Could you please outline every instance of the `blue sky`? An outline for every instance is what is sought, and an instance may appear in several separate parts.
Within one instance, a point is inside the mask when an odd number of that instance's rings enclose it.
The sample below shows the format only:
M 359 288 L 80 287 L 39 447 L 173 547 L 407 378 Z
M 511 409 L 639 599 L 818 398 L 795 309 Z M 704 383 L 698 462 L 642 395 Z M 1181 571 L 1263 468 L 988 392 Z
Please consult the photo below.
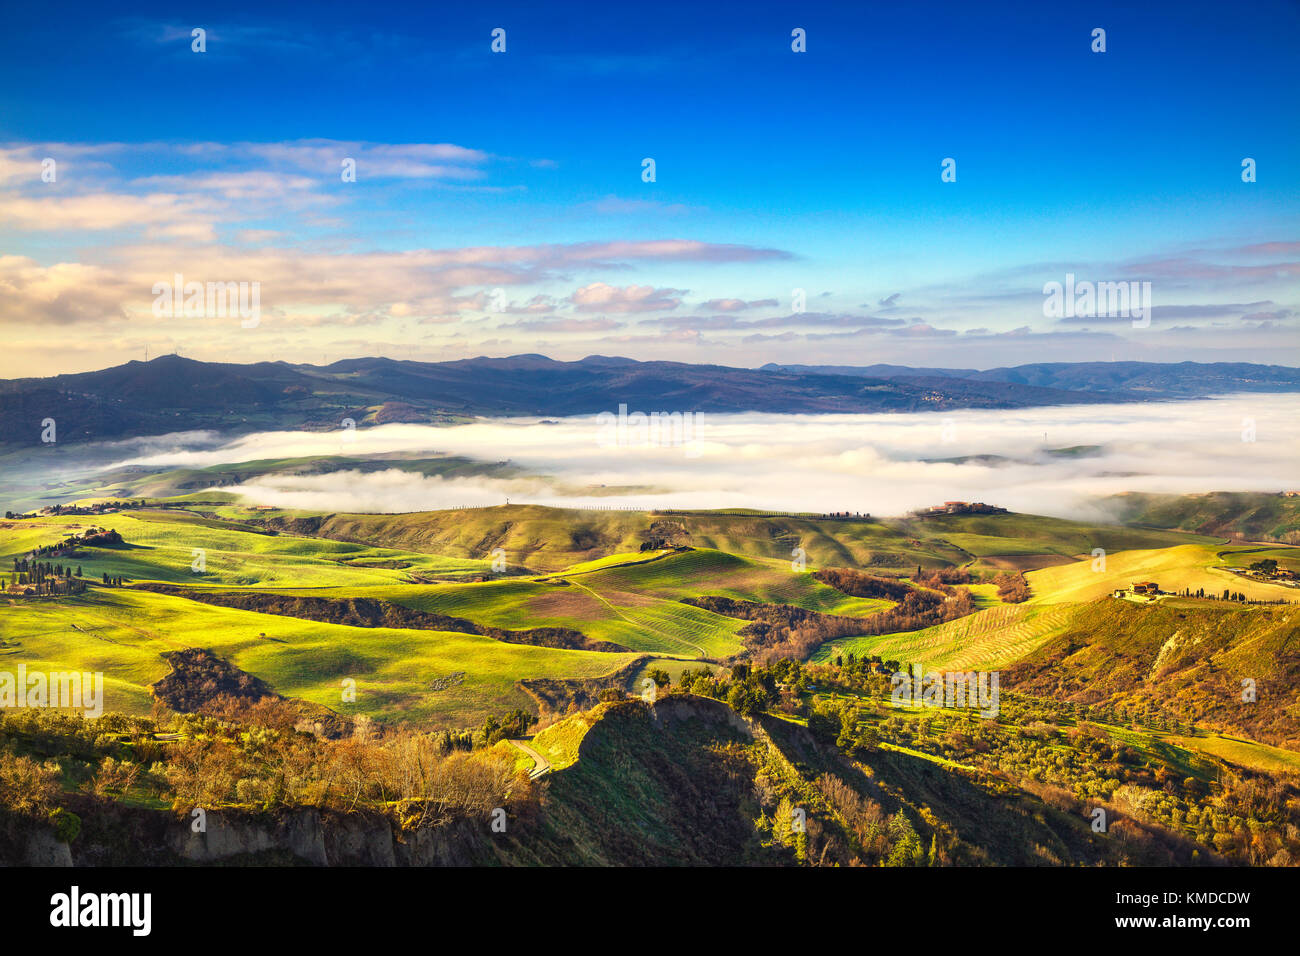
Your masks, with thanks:
M 1300 123 L 1300 11 L 1294 3 L 1046 4 L 755 4 L 711 11 L 706 5 L 491 4 L 449 9 L 328 3 L 273 9 L 264 4 L 61 5 L 57 16 L 29 4 L 10 11 L 0 51 L 0 283 L 0 319 L 12 348 L 0 360 L 0 376 L 71 371 L 174 350 L 201 359 L 318 361 L 366 353 L 432 359 L 538 351 L 565 359 L 596 353 L 753 366 L 768 361 L 983 366 L 1080 359 L 1300 360 Z M 1149 327 L 1102 315 L 1092 322 L 1045 316 L 1042 286 L 1072 273 L 1084 281 L 1150 281 L 1155 307 Z M 259 282 L 262 318 L 254 329 L 222 317 L 152 315 L 153 284 L 179 273 L 188 280 Z M 357 182 L 340 181 L 342 159 L 356 159 Z M 506 53 L 491 52 L 491 30 L 506 29 Z M 956 159 L 956 182 L 940 182 L 940 162 Z M 1244 157 L 1257 160 L 1257 182 L 1241 182 Z M 806 30 L 807 53 L 791 51 L 793 28 Z M 207 30 L 206 52 L 191 51 L 193 28 Z M 1090 50 L 1095 27 L 1106 29 L 1106 52 Z M 642 182 L 643 158 L 655 159 L 656 182 Z M 57 161 L 55 182 L 40 179 L 45 158 Z M 806 312 L 794 308 L 794 289 L 806 291 Z

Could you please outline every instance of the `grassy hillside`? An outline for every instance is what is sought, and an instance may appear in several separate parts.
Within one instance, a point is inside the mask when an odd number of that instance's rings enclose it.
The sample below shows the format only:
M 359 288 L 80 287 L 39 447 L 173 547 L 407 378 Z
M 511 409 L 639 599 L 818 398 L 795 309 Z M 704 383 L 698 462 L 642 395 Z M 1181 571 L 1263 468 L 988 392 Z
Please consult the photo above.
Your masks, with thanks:
M 1180 747 L 1223 760 L 1229 764 L 1265 773 L 1300 774 L 1300 753 L 1236 737 L 1205 733 L 1193 736 L 1173 734 L 1164 734 L 1157 737 Z
M 1066 701 L 1102 705 L 1144 723 L 1148 714 L 1162 712 L 1217 730 L 1292 749 L 1300 749 L 1300 611 L 1295 607 L 1234 607 L 1220 603 L 1190 601 L 1142 606 L 1119 600 L 1103 600 L 1078 608 L 1058 634 L 1003 671 L 1004 685 L 1024 693 Z M 1243 700 L 1243 681 L 1254 681 L 1255 700 Z
M 505 578 L 491 581 L 373 588 L 353 588 L 312 591 L 323 596 L 340 595 L 378 598 L 423 611 L 461 617 L 489 626 L 516 628 L 521 626 L 574 628 L 592 639 L 609 641 L 637 651 L 693 657 L 724 657 L 737 651 L 741 645 L 734 635 L 742 623 L 664 598 L 600 590 L 563 579 L 543 581 L 532 578 Z
M 1300 547 L 1292 546 L 1249 546 L 1223 550 L 1218 553 L 1224 565 L 1231 568 L 1248 568 L 1251 564 L 1267 559 L 1275 560 L 1280 568 L 1300 571 Z
M 1186 544 L 1215 544 L 1218 539 L 1192 536 L 1162 531 L 1130 528 L 1118 525 L 1091 525 L 1057 518 L 1014 514 L 947 516 L 910 520 L 899 525 L 899 529 L 931 540 L 940 539 L 961 550 L 974 560 L 973 566 L 979 568 L 1026 570 L 1063 563 L 1101 547 L 1108 552 L 1128 550 L 1163 548 Z
M 579 749 L 587 733 L 601 718 L 608 708 L 607 704 L 601 704 L 591 710 L 571 715 L 536 733 L 530 742 L 531 746 L 547 759 L 553 770 L 561 770 L 574 764 L 579 758 Z
M 676 601 L 689 597 L 720 595 L 742 600 L 790 604 L 816 611 L 865 616 L 889 606 L 889 601 L 853 597 L 815 580 L 809 570 L 794 571 L 788 562 L 752 558 L 710 549 L 696 550 L 664 554 L 652 561 L 634 561 L 624 564 L 606 564 L 577 576 L 572 568 L 562 573 L 565 579 L 602 592 L 641 593 Z
M 1122 520 L 1136 524 L 1251 540 L 1267 540 L 1300 543 L 1300 497 L 1287 497 L 1277 493 L 1251 492 L 1216 492 L 1197 495 L 1169 495 L 1127 494 L 1111 499 Z
M 57 544 L 64 536 L 94 526 L 118 530 L 126 545 L 117 549 L 84 549 L 82 555 L 59 560 L 80 564 L 87 578 L 100 578 L 103 573 L 124 576 L 132 580 L 154 580 L 185 584 L 216 584 L 232 586 L 312 587 L 393 583 L 406 579 L 406 570 L 433 574 L 480 573 L 489 569 L 490 562 L 365 546 L 320 538 L 254 533 L 183 512 L 142 510 L 95 516 L 61 516 L 0 522 L 0 576 L 5 576 L 15 558 L 37 546 Z M 192 570 L 196 548 L 205 551 L 203 574 Z M 402 568 L 372 566 L 396 563 Z
M 1034 596 L 1027 605 L 1003 605 L 990 584 L 972 585 L 974 614 L 921 630 L 840 638 L 820 648 L 818 660 L 849 652 L 945 668 L 1001 668 L 1032 653 L 1060 634 L 1075 608 L 1137 578 L 1157 580 L 1168 589 L 1229 587 L 1257 598 L 1296 597 L 1293 591 L 1240 578 L 1227 569 L 1258 558 L 1258 548 L 1216 545 L 1180 533 L 1093 526 L 1025 515 L 967 516 L 892 522 L 709 514 L 665 515 L 517 507 L 402 515 L 315 515 L 251 510 L 218 493 L 196 493 L 184 501 L 98 516 L 44 517 L 0 522 L 0 577 L 10 577 L 11 559 L 94 525 L 118 530 L 125 542 L 119 547 L 86 547 L 59 562 L 79 565 L 91 583 L 105 573 L 205 590 L 252 589 L 339 602 L 369 599 L 503 629 L 564 628 L 650 656 L 676 677 L 691 659 L 726 660 L 744 649 L 739 634 L 750 622 L 682 602 L 712 597 L 834 616 L 841 621 L 871 617 L 893 606 L 891 601 L 851 596 L 817 581 L 811 572 L 824 565 L 904 572 L 955 564 L 990 570 L 1005 561 L 1068 561 L 1029 573 Z M 514 683 L 520 679 L 585 680 L 613 674 L 633 657 L 502 643 L 489 636 L 423 629 L 396 616 L 377 623 L 403 626 L 357 627 L 190 601 L 182 595 L 94 587 L 84 596 L 0 599 L 0 655 L 42 666 L 104 671 L 121 709 L 137 713 L 150 707 L 148 686 L 168 672 L 161 654 L 187 646 L 204 647 L 284 694 L 337 708 L 344 676 L 358 681 L 358 712 L 384 719 L 462 727 L 533 700 Z M 1091 560 L 1069 561 L 1094 546 L 1108 548 L 1106 574 L 1091 571 Z M 505 547 L 513 573 L 493 573 L 492 553 Z M 195 548 L 205 552 L 206 572 L 192 571 Z M 807 565 L 792 564 L 790 550 L 804 547 Z
M 983 780 L 946 770 L 923 757 L 881 750 L 861 764 L 840 759 L 798 725 L 767 716 L 738 731 L 720 703 L 696 698 L 670 698 L 652 708 L 631 701 L 605 709 L 580 739 L 578 760 L 552 776 L 538 843 L 558 843 L 586 862 L 607 865 L 721 864 L 726 865 L 926 865 L 926 847 L 934 846 L 935 863 L 1043 863 L 1040 847 L 1049 846 L 1068 859 L 1093 862 L 1110 856 L 1109 847 L 1089 833 L 1083 819 L 1071 819 L 1027 793 L 997 794 Z M 796 806 L 807 817 L 803 833 L 791 824 Z
M 1097 546 L 1111 550 L 1164 547 L 1185 543 L 1211 543 L 1213 539 L 1111 525 L 1093 525 L 1033 515 L 953 516 L 929 519 L 859 520 L 708 513 L 659 515 L 645 512 L 568 510 L 526 505 L 395 515 L 330 515 L 309 520 L 287 514 L 271 517 L 272 526 L 385 547 L 483 559 L 500 547 L 510 563 L 549 572 L 622 552 L 636 552 L 651 535 L 651 524 L 664 521 L 681 527 L 681 544 L 789 564 L 800 548 L 808 567 L 848 566 L 899 572 L 972 563 L 978 568 L 1035 567 L 1035 556 L 1053 562 L 1088 553 Z

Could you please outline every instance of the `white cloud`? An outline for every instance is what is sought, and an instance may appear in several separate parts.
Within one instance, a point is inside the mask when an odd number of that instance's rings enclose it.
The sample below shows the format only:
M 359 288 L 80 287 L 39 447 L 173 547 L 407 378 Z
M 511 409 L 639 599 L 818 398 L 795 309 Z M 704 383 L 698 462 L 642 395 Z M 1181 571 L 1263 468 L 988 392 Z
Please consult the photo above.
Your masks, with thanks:
M 602 282 L 595 282 L 577 289 L 569 299 L 579 311 L 598 312 L 632 313 L 675 309 L 680 303 L 684 290 L 638 285 L 622 287 L 612 286 Z

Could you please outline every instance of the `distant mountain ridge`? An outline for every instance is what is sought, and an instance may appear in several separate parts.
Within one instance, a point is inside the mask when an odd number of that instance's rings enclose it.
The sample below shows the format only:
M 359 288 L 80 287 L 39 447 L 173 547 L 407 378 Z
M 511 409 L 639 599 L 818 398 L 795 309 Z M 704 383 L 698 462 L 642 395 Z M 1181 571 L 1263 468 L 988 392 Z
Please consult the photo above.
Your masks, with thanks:
M 40 378 L 0 380 L 0 444 L 39 444 L 43 420 L 55 419 L 59 442 L 113 439 L 198 429 L 334 428 L 347 416 L 364 426 L 379 421 L 444 421 L 457 416 L 564 416 L 616 411 L 621 403 L 634 411 L 813 413 L 846 413 L 1024 407 L 1183 398 L 1219 391 L 1290 391 L 1300 389 L 1300 370 L 1263 365 L 1120 363 L 1043 364 L 985 371 L 887 366 L 845 367 L 768 365 L 758 369 L 594 356 L 570 363 L 528 353 L 499 359 L 483 357 L 447 362 L 417 362 L 378 357 L 347 359 L 323 366 L 270 362 L 247 364 L 203 362 L 171 355 L 97 371 Z
M 1132 392 L 1146 397 L 1183 398 L 1244 391 L 1278 392 L 1300 391 L 1300 369 L 1283 366 L 1242 363 L 1216 363 L 1082 362 L 1078 363 L 1041 363 L 985 370 L 938 368 L 916 368 L 882 364 L 866 366 L 816 366 L 769 363 L 762 369 L 789 373 L 852 376 L 891 380 L 959 379 L 978 382 L 997 382 L 1083 392 Z

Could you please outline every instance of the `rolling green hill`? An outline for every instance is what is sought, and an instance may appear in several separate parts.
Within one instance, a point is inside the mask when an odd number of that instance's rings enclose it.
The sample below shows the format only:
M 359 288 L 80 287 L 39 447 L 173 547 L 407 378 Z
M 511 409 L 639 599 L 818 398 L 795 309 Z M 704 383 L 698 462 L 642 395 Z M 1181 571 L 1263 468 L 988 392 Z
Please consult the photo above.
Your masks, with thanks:
M 305 699 L 349 715 L 361 713 L 386 722 L 404 720 L 437 726 L 473 726 L 489 716 L 532 704 L 529 697 L 515 685 L 520 678 L 599 677 L 629 663 L 635 655 L 562 650 L 506 643 L 478 635 L 427 630 L 350 627 L 207 605 L 177 597 L 127 589 L 93 589 L 84 595 L 52 601 L 16 601 L 0 607 L 0 631 L 7 646 L 0 650 L 0 662 L 13 667 L 20 659 L 31 669 L 103 672 L 107 685 L 105 709 L 146 714 L 152 705 L 148 687 L 170 670 L 161 655 L 190 646 L 206 649 L 265 682 L 282 695 Z M 356 705 L 342 703 L 342 679 L 356 680 Z M 434 681 L 460 673 L 462 679 L 443 690 L 430 689 Z
M 92 589 L 75 597 L 4 597 L 0 604 L 1 655 L 47 666 L 104 671 L 122 709 L 138 713 L 151 705 L 148 686 L 168 672 L 162 654 L 185 647 L 203 647 L 285 695 L 336 707 L 343 677 L 358 681 L 358 711 L 385 720 L 458 727 L 533 701 L 515 683 L 520 679 L 586 680 L 612 674 L 639 654 L 653 655 L 675 675 L 691 659 L 725 662 L 743 650 L 741 631 L 751 623 L 682 602 L 709 597 L 834 616 L 841 624 L 891 608 L 893 601 L 850 596 L 813 578 L 819 566 L 857 567 L 895 575 L 960 564 L 986 575 L 1010 562 L 1068 562 L 1029 572 L 1034 597 L 1025 605 L 1002 605 L 991 584 L 972 584 L 974 614 L 915 631 L 838 638 L 816 652 L 820 661 L 839 651 L 953 668 L 1000 668 L 1029 655 L 1060 633 L 1075 608 L 1141 576 L 1173 589 L 1205 582 L 1264 598 L 1294 592 L 1231 574 L 1259 551 L 1178 533 L 1088 525 L 1028 515 L 961 516 L 893 521 L 707 513 L 675 514 L 566 510 L 526 506 L 400 515 L 326 515 L 250 509 L 215 491 L 105 515 L 38 517 L 0 522 L 0 578 L 15 558 L 92 526 L 118 530 L 121 546 L 86 547 L 57 561 L 80 566 Z M 505 643 L 490 636 L 423 629 L 429 625 L 358 627 L 357 620 L 329 623 L 331 601 L 341 608 L 365 599 L 500 629 L 563 628 L 626 648 L 633 654 L 596 653 Z M 314 598 L 316 611 L 301 618 L 186 600 L 184 589 L 267 591 L 286 598 Z M 97 586 L 104 573 L 181 588 L 166 594 Z M 1108 548 L 1107 574 L 1093 573 L 1090 560 L 1070 560 L 1095 546 Z M 496 548 L 505 549 L 510 573 L 493 571 Z M 203 551 L 206 571 L 193 571 L 197 548 Z M 796 546 L 806 552 L 806 566 L 791 560 Z M 429 690 L 453 673 L 460 682 Z
M 222 672 L 303 705 L 377 720 L 388 759 L 415 738 L 445 740 L 447 760 L 506 758 L 504 785 L 523 794 L 531 759 L 483 728 L 517 709 L 543 717 L 530 746 L 550 762 L 545 794 L 501 841 L 440 844 L 451 862 L 634 864 L 643 863 L 943 865 L 1156 864 L 1233 861 L 1284 865 L 1300 847 L 1288 828 L 1300 776 L 1300 612 L 1296 605 L 1248 605 L 1173 596 L 1144 606 L 1107 596 L 1134 579 L 1155 579 L 1166 589 L 1227 587 L 1257 598 L 1300 598 L 1296 591 L 1233 574 L 1266 554 L 1286 566 L 1293 550 L 1166 531 L 1090 525 L 1019 514 L 887 521 L 711 513 L 672 515 L 517 507 L 404 515 L 329 515 L 249 509 L 214 491 L 106 515 L 25 518 L 0 522 L 0 578 L 13 558 L 92 526 L 116 529 L 124 540 L 51 560 L 82 566 L 90 586 L 82 595 L 0 594 L 0 669 L 100 671 L 106 679 L 106 710 L 145 715 L 158 706 L 150 688 L 170 673 L 165 701 L 185 711 L 204 706 L 208 675 Z M 989 721 L 948 707 L 922 712 L 892 706 L 889 676 L 861 664 L 833 665 L 851 652 L 939 670 L 998 671 L 1004 693 L 1000 712 Z M 763 673 L 760 637 L 787 625 L 824 639 L 806 666 L 780 659 Z M 628 653 L 513 643 L 518 630 L 565 629 L 571 648 L 607 640 Z M 1033 597 L 1023 604 L 1002 603 L 992 573 L 1025 568 Z M 140 806 L 167 806 L 169 779 L 152 773 L 126 800 Z M 655 669 L 675 683 L 652 707 L 625 699 Z M 916 566 L 971 571 L 974 583 L 912 585 Z M 189 647 L 211 663 L 186 685 L 165 655 Z M 298 746 L 311 736 L 227 730 L 247 748 L 264 739 Z M 1091 833 L 1087 810 L 1101 804 L 1115 817 L 1115 837 Z M 828 566 L 873 573 L 822 576 L 871 597 L 854 597 L 813 577 Z M 148 761 L 179 748 L 185 734 L 145 742 Z M 964 615 L 924 628 L 926 607 Z M 1106 571 L 1093 571 L 1091 548 L 1106 548 Z M 412 817 L 382 799 L 367 811 Z M 127 577 L 127 587 L 100 586 L 103 572 Z M 804 834 L 789 825 L 795 807 L 808 813 Z M 207 573 L 191 571 L 194 548 L 205 551 Z M 236 780 L 228 811 L 246 811 Z M 869 636 L 861 627 L 919 627 Z M 495 548 L 507 549 L 508 570 L 493 561 Z M 748 704 L 755 686 L 765 688 L 761 707 Z M 423 735 L 422 731 L 468 729 L 474 734 Z M 1240 699 L 1247 678 L 1258 698 Z M 507 736 L 528 736 L 517 721 Z
M 1056 563 L 1101 547 L 1110 550 L 1165 547 L 1183 543 L 1210 543 L 1215 539 L 1111 525 L 1092 525 L 1035 515 L 950 516 L 922 519 L 843 519 L 708 513 L 660 515 L 645 512 L 572 510 L 526 505 L 395 515 L 274 516 L 266 520 L 271 527 L 391 548 L 481 559 L 500 547 L 510 563 L 550 572 L 622 552 L 636 552 L 651 536 L 651 524 L 663 520 L 681 527 L 680 544 L 790 564 L 800 548 L 809 567 L 847 566 L 899 572 L 972 563 L 976 567 L 995 571 L 1037 557 Z
M 963 515 L 916 519 L 900 523 L 899 528 L 930 540 L 941 540 L 960 549 L 974 559 L 973 568 L 1026 570 L 1064 563 L 1099 548 L 1109 552 L 1136 549 L 1166 548 L 1184 544 L 1215 544 L 1220 539 L 1114 525 L 1093 525 L 1057 518 L 1012 513 L 997 515 Z

